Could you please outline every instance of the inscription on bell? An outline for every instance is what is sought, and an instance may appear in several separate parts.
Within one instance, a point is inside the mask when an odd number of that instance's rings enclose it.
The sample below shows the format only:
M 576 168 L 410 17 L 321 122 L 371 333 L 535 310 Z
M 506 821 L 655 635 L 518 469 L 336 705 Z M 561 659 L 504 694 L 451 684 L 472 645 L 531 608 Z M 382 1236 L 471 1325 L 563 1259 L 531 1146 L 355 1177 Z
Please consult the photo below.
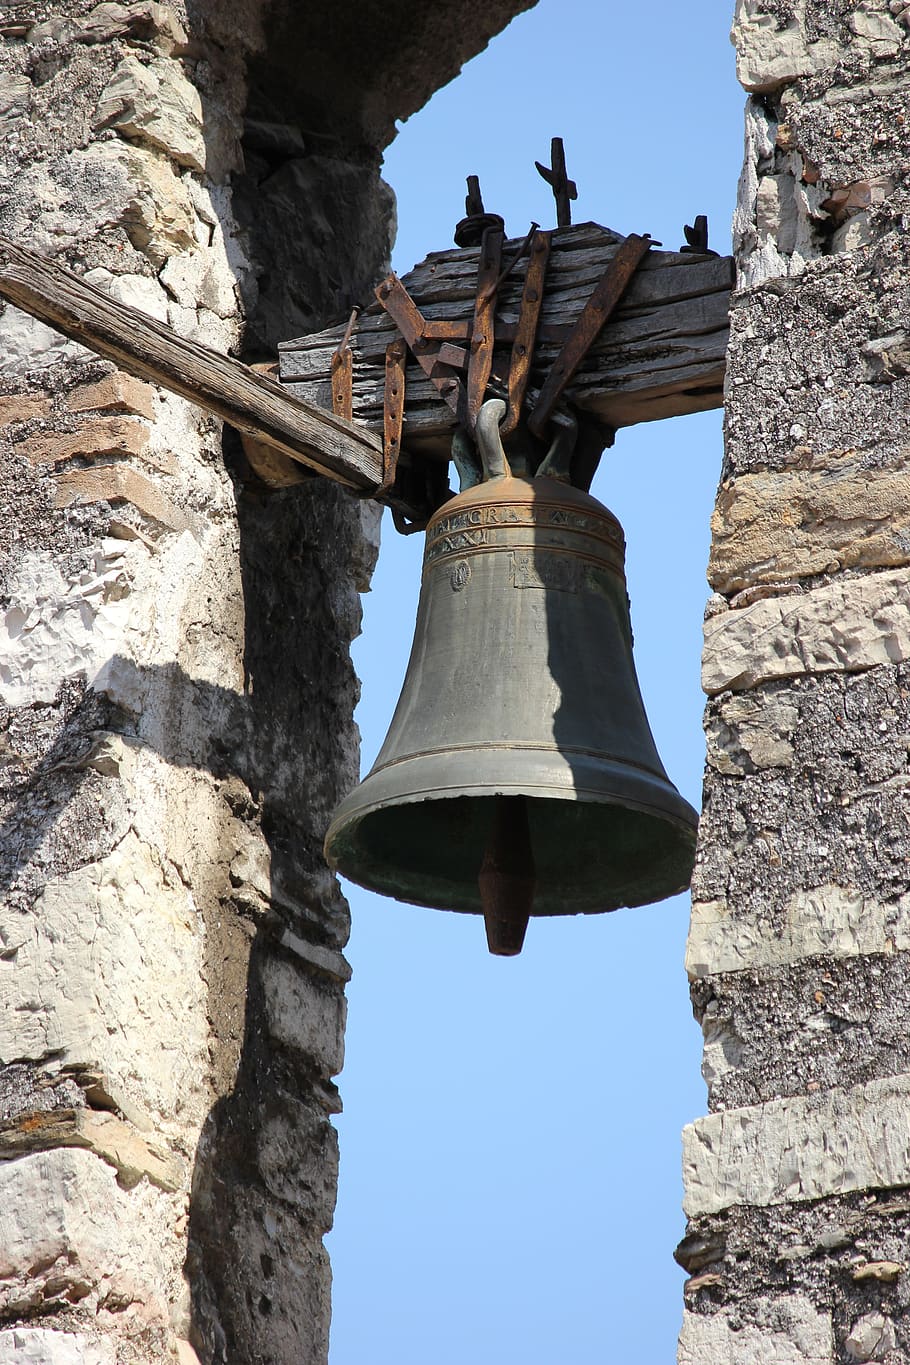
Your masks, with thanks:
M 550 534 L 552 544 L 567 549 L 576 548 L 574 542 L 566 539 L 566 534 L 580 533 L 591 552 L 591 540 L 610 549 L 615 554 L 622 555 L 623 543 L 621 529 L 612 519 L 595 517 L 543 503 L 520 505 L 500 504 L 466 508 L 440 517 L 429 527 L 424 562 L 428 564 L 441 557 L 482 548 L 505 547 L 515 542 L 511 532 L 534 528 L 535 533 L 545 538 Z
M 586 587 L 586 564 L 567 555 L 537 552 L 532 554 L 513 552 L 511 569 L 512 585 L 517 588 L 549 589 L 577 593 Z
M 511 556 L 511 578 L 512 586 L 523 589 L 531 588 L 575 593 L 591 592 L 607 597 L 611 596 L 610 572 L 565 553 L 535 551 L 530 553 L 514 551 Z

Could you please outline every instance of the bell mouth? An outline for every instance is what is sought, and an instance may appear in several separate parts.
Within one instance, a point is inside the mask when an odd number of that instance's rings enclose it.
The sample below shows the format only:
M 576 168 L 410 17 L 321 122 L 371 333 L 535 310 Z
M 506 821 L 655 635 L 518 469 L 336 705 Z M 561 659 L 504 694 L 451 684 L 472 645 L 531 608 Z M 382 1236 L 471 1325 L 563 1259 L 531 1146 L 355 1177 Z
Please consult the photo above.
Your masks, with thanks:
M 657 902 L 688 888 L 694 862 L 697 815 L 672 787 L 679 809 L 668 811 L 666 785 L 660 794 L 662 808 L 577 791 L 544 796 L 504 785 L 499 790 L 455 795 L 419 793 L 400 798 L 393 804 L 354 804 L 360 788 L 342 805 L 330 827 L 324 847 L 329 864 L 356 884 L 411 904 L 470 913 L 484 913 L 477 878 L 490 837 L 499 795 L 527 795 L 528 819 L 536 880 L 531 915 L 544 916 L 596 913 Z

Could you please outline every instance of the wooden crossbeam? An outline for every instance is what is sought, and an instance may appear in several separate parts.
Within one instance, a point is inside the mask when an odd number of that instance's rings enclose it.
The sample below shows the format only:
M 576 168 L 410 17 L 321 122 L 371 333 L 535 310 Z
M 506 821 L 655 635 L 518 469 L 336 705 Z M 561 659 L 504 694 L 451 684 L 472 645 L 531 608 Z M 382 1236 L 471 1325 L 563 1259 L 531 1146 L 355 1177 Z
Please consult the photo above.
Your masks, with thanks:
M 563 395 L 578 416 L 611 429 L 722 406 L 731 291 L 735 282 L 734 260 L 705 254 L 651 250 L 637 269 L 616 308 Z M 536 288 L 540 313 L 527 379 L 528 408 L 532 410 L 563 347 L 624 239 L 595 223 L 553 230 L 545 278 Z M 472 337 L 480 251 L 475 247 L 435 252 L 402 278 L 401 283 L 419 310 L 427 343 L 443 336 L 462 345 Z M 446 361 L 449 377 L 463 378 L 469 353 L 466 349 L 460 371 L 454 346 L 443 352 L 435 346 L 414 353 L 407 375 L 408 400 L 402 439 L 403 452 L 415 459 L 448 460 L 456 417 L 434 388 L 433 360 Z M 350 339 L 353 356 L 352 409 L 355 420 L 378 434 L 383 429 L 384 352 L 397 333 L 396 322 L 376 303 L 363 309 Z M 335 327 L 278 345 L 281 380 L 304 401 L 330 404 L 330 361 L 339 341 L 340 329 Z M 493 376 L 504 388 L 510 381 L 510 350 L 521 316 L 528 265 L 501 283 L 497 295 Z M 520 243 L 506 242 L 503 252 L 512 257 Z
M 127 372 L 167 388 L 217 416 L 261 444 L 340 483 L 370 494 L 382 483 L 382 440 L 378 435 L 289 393 L 284 387 L 239 361 L 176 334 L 171 328 L 129 306 L 111 298 L 35 252 L 0 236 L 0 295 L 63 334 L 111 360 Z

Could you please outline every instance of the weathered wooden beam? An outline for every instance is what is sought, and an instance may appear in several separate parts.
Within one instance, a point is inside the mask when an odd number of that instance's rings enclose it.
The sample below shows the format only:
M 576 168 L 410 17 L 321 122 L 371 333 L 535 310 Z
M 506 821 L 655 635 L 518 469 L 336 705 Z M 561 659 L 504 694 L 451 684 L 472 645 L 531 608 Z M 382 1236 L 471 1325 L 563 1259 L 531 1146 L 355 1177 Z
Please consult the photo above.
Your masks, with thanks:
M 577 413 L 611 428 L 721 407 L 729 318 L 729 299 L 736 278 L 732 258 L 651 250 L 632 278 L 618 306 L 564 394 Z M 595 223 L 553 230 L 536 344 L 528 375 L 530 397 L 543 386 L 564 342 L 623 239 Z M 401 280 L 428 323 L 448 322 L 453 340 L 469 339 L 477 285 L 478 247 L 433 252 Z M 362 310 L 350 341 L 353 358 L 353 414 L 369 430 L 382 430 L 385 347 L 396 333 L 393 321 L 375 304 Z M 414 359 L 406 374 L 408 399 L 402 441 L 405 453 L 444 460 L 448 454 L 455 420 Z M 337 327 L 279 345 L 280 377 L 299 397 L 317 404 L 330 404 L 330 361 L 340 337 Z M 500 286 L 496 309 L 497 347 L 492 374 L 505 384 L 511 338 L 519 317 L 524 269 L 520 269 Z M 422 357 L 431 369 L 435 356 L 432 348 Z M 511 256 L 518 244 L 512 241 L 503 248 Z
M 16 306 L 115 363 L 129 373 L 161 385 L 218 416 L 260 444 L 347 486 L 368 492 L 375 490 L 382 480 L 382 437 L 294 396 L 278 383 L 240 362 L 180 336 L 165 325 L 91 287 L 66 270 L 22 246 L 0 236 L 0 294 Z

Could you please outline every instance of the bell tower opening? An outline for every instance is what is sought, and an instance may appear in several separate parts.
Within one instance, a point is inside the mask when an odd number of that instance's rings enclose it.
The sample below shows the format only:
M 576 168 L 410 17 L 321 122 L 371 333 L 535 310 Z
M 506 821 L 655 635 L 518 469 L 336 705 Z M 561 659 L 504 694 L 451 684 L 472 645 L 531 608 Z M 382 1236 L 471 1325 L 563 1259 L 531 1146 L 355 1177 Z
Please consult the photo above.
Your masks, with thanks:
M 680 1318 L 680 1275 L 670 1256 L 680 1234 L 679 1129 L 703 1107 L 698 1038 L 681 966 L 689 911 L 686 898 L 612 915 L 534 920 L 515 964 L 489 958 L 475 917 L 439 915 L 348 887 L 354 923 L 341 1148 L 340 1197 L 330 1245 L 335 1275 L 332 1365 L 370 1360 L 404 1362 L 599 1362 L 607 1356 L 646 1365 L 673 1357 Z M 449 247 L 469 174 L 478 175 L 487 211 L 504 215 L 508 235 L 522 238 L 530 222 L 555 223 L 553 198 L 532 163 L 548 163 L 551 135 L 564 136 L 569 176 L 579 185 L 572 219 L 599 221 L 623 233 L 648 231 L 671 251 L 684 243 L 683 225 L 707 213 L 713 249 L 725 254 L 741 155 L 741 104 L 723 23 L 659 0 L 643 29 L 640 15 L 586 5 L 582 17 L 544 1 L 514 22 L 402 128 L 386 153 L 383 173 L 398 197 L 398 236 L 392 263 L 401 275 L 432 251 Z M 683 796 L 698 807 L 704 754 L 698 673 L 710 513 L 722 458 L 719 411 L 620 429 L 591 490 L 624 525 L 636 668 L 659 752 Z M 397 536 L 386 514 L 380 558 L 354 659 L 363 684 L 359 715 L 365 772 L 376 758 L 401 688 L 416 618 L 423 536 Z M 646 1281 L 649 1312 L 629 1314 Z

